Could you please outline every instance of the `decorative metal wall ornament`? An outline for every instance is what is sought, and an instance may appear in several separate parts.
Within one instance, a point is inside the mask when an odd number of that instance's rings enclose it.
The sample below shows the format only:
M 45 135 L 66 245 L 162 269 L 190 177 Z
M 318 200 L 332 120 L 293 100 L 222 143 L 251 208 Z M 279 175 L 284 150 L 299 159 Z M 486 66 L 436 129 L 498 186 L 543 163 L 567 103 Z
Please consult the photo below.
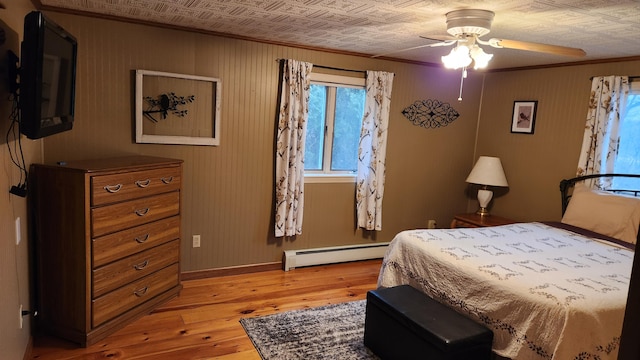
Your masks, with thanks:
M 406 108 L 402 111 L 403 115 L 415 125 L 427 128 L 437 128 L 446 126 L 455 120 L 459 117 L 459 113 L 448 104 L 434 99 L 429 99 L 425 100 L 418 100 Z
M 148 110 L 143 111 L 144 116 L 154 122 L 158 121 L 150 114 L 157 113 L 161 113 L 161 118 L 166 119 L 169 112 L 179 117 L 187 116 L 188 110 L 178 110 L 178 105 L 185 105 L 194 101 L 195 101 L 195 95 L 191 95 L 186 97 L 178 96 L 174 93 L 170 92 L 171 93 L 159 95 L 157 99 L 149 96 L 144 98 L 149 105 L 150 106 Z

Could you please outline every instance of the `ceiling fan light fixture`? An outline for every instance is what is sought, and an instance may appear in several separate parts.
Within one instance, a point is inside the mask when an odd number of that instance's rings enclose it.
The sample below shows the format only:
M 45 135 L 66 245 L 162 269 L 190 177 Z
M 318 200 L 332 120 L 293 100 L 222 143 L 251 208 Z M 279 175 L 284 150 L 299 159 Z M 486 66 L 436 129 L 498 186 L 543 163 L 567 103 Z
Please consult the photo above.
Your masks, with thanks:
M 471 64 L 473 60 L 470 55 L 470 48 L 464 45 L 459 45 L 451 50 L 449 54 L 441 57 L 442 60 L 445 67 L 451 69 L 456 69 L 466 67 Z
M 494 54 L 485 53 L 483 49 L 477 45 L 474 45 L 470 50 L 470 55 L 473 59 L 474 63 L 474 69 L 482 69 L 487 67 L 489 62 L 492 58 Z
M 452 49 L 448 55 L 441 57 L 444 66 L 449 69 L 467 68 L 473 61 L 474 65 L 474 69 L 482 69 L 487 67 L 494 54 L 486 54 L 483 49 L 476 44 L 469 46 L 465 45 L 459 45 Z

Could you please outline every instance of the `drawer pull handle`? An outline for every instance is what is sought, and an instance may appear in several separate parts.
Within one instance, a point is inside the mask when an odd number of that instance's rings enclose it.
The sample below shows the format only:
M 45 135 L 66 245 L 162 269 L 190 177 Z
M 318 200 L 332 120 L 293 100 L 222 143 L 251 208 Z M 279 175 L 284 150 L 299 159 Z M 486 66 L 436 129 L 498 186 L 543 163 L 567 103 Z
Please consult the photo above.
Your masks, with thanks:
M 145 180 L 139 180 L 135 182 L 136 185 L 141 188 L 145 188 L 149 186 L 151 182 L 150 178 Z
M 135 210 L 135 214 L 141 217 L 145 215 L 149 212 L 150 209 L 148 208 L 144 208 L 146 209 L 141 209 Z
M 161 178 L 161 180 L 164 184 L 168 184 L 172 183 L 174 178 L 172 177 L 174 176 L 171 176 L 167 178 Z
M 149 234 L 145 234 L 144 236 L 140 237 L 135 237 L 135 241 L 140 244 L 144 243 L 145 242 L 149 239 Z
M 145 287 L 139 290 L 134 291 L 135 296 L 140 297 L 144 296 L 146 294 L 148 290 L 148 286 L 145 286 Z
M 137 264 L 133 266 L 135 270 L 141 270 L 145 268 L 149 263 L 149 260 L 145 260 L 145 261 L 139 264 Z
M 116 185 L 108 185 L 104 186 L 104 190 L 105 190 L 110 193 L 115 193 L 121 190 L 121 189 L 123 185 L 122 184 L 118 184 Z

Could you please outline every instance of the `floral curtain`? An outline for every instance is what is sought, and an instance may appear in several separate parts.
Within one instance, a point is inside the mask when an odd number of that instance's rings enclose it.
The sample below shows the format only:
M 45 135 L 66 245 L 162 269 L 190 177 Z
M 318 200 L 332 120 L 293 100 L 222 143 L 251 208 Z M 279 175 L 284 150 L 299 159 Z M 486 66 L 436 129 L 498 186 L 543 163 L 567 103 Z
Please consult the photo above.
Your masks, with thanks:
M 380 71 L 367 71 L 366 80 L 366 93 L 365 108 L 359 144 L 358 159 L 358 168 L 356 188 L 356 202 L 358 226 L 368 230 L 382 230 L 382 204 L 384 189 L 385 165 L 387 134 L 392 87 L 394 74 Z
M 617 155 L 619 138 L 619 128 L 629 90 L 628 76 L 602 76 L 593 78 L 582 148 L 578 164 L 577 175 L 599 174 L 612 173 Z M 599 179 L 586 183 L 595 188 L 608 188 L 611 184 L 611 179 Z
M 275 160 L 276 164 L 275 181 L 276 206 L 275 211 L 275 237 L 300 235 L 302 231 L 304 195 L 304 157 L 310 86 L 310 75 L 313 64 L 295 60 L 287 59 L 283 61 L 277 131 Z

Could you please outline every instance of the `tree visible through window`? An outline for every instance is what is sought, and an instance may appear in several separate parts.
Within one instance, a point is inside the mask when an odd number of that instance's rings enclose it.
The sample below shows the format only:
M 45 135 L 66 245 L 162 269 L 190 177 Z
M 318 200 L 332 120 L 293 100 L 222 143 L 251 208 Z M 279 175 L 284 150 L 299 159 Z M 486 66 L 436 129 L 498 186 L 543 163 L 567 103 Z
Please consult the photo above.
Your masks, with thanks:
M 632 85 L 632 90 L 627 98 L 625 115 L 622 120 L 619 133 L 620 135 L 618 155 L 615 162 L 614 169 L 614 173 L 627 174 L 640 174 L 640 90 L 634 91 Z M 640 189 L 640 180 L 631 178 L 614 178 L 612 188 L 617 189 L 633 190 Z
M 360 132 L 364 113 L 365 91 L 364 86 L 345 85 L 321 83 L 312 81 L 310 92 L 309 107 L 305 148 L 305 174 L 337 175 L 342 174 L 354 174 L 357 170 L 357 161 Z
M 322 170 L 325 133 L 326 106 L 327 102 L 326 95 L 326 86 L 312 84 L 310 88 L 309 107 L 309 113 L 307 123 L 307 128 L 305 144 L 305 170 Z
M 365 90 L 361 89 L 338 87 L 336 90 L 336 102 L 333 132 L 332 160 L 330 167 L 330 171 L 344 171 L 357 172 L 357 164 L 358 148 L 364 112 Z

